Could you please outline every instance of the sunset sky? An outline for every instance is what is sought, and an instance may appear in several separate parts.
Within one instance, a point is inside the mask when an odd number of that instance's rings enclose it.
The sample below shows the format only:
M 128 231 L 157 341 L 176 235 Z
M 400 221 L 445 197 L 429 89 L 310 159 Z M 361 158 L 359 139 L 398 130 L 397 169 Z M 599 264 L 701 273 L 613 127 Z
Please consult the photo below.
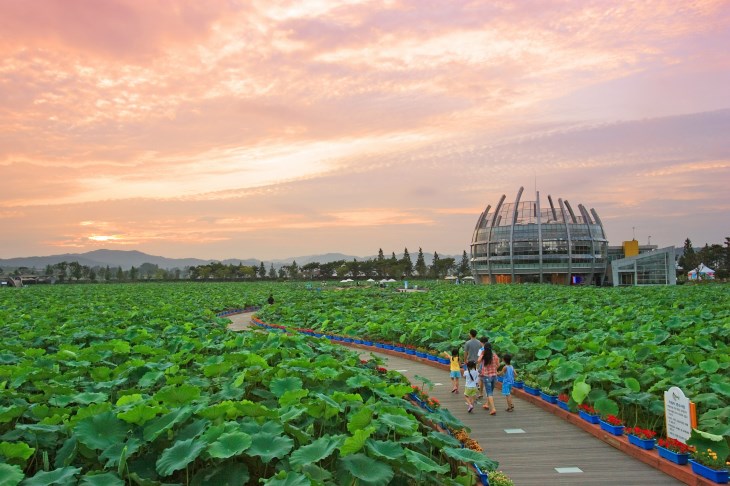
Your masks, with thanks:
M 604 1 L 258 0 L 0 0 L 0 258 L 82 252 L 103 248 L 140 251 L 171 257 L 275 259 L 331 252 L 368 256 L 382 250 L 456 254 L 468 249 L 479 212 L 505 194 L 510 202 L 522 185 L 529 201 L 536 190 L 597 210 L 612 245 L 635 236 L 642 243 L 679 246 L 689 236 L 695 246 L 722 242 L 730 233 L 730 1 Z

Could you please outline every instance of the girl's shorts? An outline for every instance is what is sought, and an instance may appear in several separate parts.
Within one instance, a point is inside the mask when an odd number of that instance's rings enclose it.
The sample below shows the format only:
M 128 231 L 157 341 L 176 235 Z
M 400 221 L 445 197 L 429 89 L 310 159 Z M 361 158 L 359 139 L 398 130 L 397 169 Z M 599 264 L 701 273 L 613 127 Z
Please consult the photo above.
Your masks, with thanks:
M 465 395 L 467 397 L 472 397 L 477 395 L 477 388 L 475 387 L 471 388 L 465 388 L 464 396 Z
M 502 386 L 502 394 L 506 396 L 509 396 L 511 393 L 512 383 L 503 383 Z
M 450 378 L 457 378 L 457 379 L 461 377 L 460 371 L 450 371 Z

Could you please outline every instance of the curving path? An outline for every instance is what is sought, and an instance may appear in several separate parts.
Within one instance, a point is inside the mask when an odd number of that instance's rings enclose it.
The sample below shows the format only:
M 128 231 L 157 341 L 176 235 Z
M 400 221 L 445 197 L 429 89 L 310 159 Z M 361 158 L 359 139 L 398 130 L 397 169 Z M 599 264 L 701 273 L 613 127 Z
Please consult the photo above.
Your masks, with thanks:
M 524 486 L 549 484 L 568 485 L 674 485 L 682 483 L 610 446 L 577 427 L 554 415 L 515 396 L 515 412 L 505 413 L 506 404 L 499 390 L 494 394 L 499 412 L 494 416 L 489 416 L 487 412 L 479 407 L 471 414 L 467 414 L 461 388 L 459 395 L 450 393 L 451 387 L 447 371 L 424 363 L 374 352 L 360 350 L 363 356 L 375 355 L 386 362 L 386 367 L 401 372 L 414 384 L 421 384 L 414 376 L 425 377 L 435 384 L 429 394 L 436 398 L 467 426 L 471 429 L 471 437 L 478 441 L 487 455 L 500 463 L 499 468 L 512 478 L 516 485 Z M 253 312 L 229 316 L 231 330 L 240 331 L 249 328 Z M 463 378 L 459 383 L 463 388 Z

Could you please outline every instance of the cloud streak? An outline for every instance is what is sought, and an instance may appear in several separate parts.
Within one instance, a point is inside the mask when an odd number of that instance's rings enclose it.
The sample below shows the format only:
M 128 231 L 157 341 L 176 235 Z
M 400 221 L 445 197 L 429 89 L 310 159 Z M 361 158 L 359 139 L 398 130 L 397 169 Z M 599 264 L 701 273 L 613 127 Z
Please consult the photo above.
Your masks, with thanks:
M 728 2 L 708 0 L 682 4 L 655 1 L 607 5 L 603 2 L 499 2 L 388 0 L 334 2 L 322 1 L 157 1 L 1 0 L 0 31 L 0 172 L 3 181 L 0 220 L 18 230 L 0 238 L 0 257 L 47 253 L 56 248 L 134 247 L 172 256 L 257 256 L 264 258 L 329 251 L 371 254 L 379 247 L 430 246 L 454 254 L 467 248 L 475 220 L 485 206 L 538 180 L 539 189 L 595 207 L 608 223 L 611 241 L 629 238 L 627 227 L 655 225 L 652 235 L 674 245 L 696 230 L 698 240 L 719 241 L 724 235 L 710 225 L 699 227 L 692 215 L 702 211 L 716 215 L 726 209 L 721 192 L 729 179 L 728 119 L 730 70 Z

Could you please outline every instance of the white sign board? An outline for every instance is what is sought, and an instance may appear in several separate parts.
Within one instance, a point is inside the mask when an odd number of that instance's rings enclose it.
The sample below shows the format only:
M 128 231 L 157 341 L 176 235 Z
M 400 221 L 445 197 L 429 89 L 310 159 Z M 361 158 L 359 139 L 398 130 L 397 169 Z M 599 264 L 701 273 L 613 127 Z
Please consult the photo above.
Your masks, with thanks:
M 667 436 L 678 440 L 684 443 L 688 440 L 691 434 L 694 423 L 694 406 L 679 387 L 672 387 L 664 392 L 665 412 L 665 416 L 667 432 Z

